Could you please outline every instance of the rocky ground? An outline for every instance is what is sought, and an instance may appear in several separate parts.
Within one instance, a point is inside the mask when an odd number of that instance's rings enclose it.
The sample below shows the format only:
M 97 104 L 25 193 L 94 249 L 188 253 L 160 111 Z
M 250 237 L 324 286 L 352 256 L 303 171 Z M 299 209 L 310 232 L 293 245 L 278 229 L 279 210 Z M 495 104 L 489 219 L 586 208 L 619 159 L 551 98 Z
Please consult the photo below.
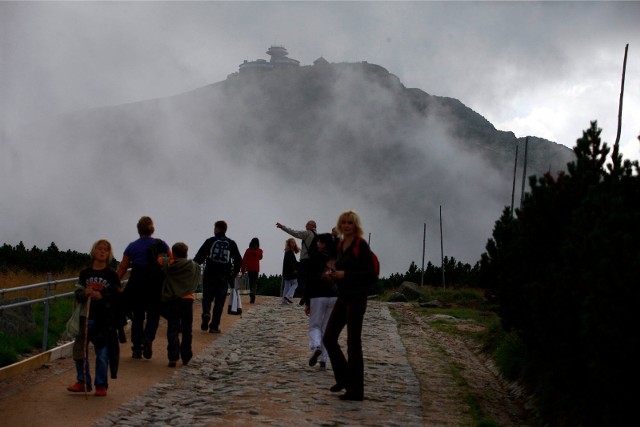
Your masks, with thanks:
M 167 369 L 161 346 L 152 361 L 123 360 L 123 374 L 114 383 L 107 398 L 89 396 L 89 400 L 65 393 L 64 388 L 72 377 L 69 360 L 53 363 L 49 368 L 0 385 L 0 408 L 7 425 L 87 426 L 189 425 L 193 426 L 234 425 L 266 425 L 473 426 L 483 419 L 482 425 L 513 426 L 535 426 L 515 388 L 501 380 L 492 364 L 469 342 L 438 330 L 432 324 L 438 317 L 417 314 L 414 303 L 371 303 L 366 314 L 363 336 L 366 372 L 364 402 L 343 402 L 327 390 L 333 383 L 331 370 L 320 371 L 307 365 L 306 317 L 298 305 L 282 306 L 277 298 L 264 297 L 257 304 L 249 306 L 241 319 L 234 317 L 219 337 L 193 330 L 202 343 L 190 365 L 173 370 Z M 474 322 L 455 321 L 458 328 L 479 328 Z M 38 416 L 29 421 L 24 415 L 32 406 L 38 409 Z M 51 394 L 49 398 L 43 399 L 44 392 Z
M 530 412 L 526 408 L 526 401 L 518 387 L 503 380 L 499 375 L 492 361 L 480 352 L 479 348 L 470 341 L 440 331 L 433 326 L 434 321 L 452 321 L 457 328 L 465 329 L 482 328 L 478 323 L 419 314 L 415 309 L 415 304 L 407 303 L 397 303 L 391 305 L 411 365 L 420 383 L 425 425 L 440 425 L 461 426 L 472 425 L 470 415 L 477 403 L 480 413 L 475 414 L 477 418 L 491 421 L 500 426 L 535 426 Z

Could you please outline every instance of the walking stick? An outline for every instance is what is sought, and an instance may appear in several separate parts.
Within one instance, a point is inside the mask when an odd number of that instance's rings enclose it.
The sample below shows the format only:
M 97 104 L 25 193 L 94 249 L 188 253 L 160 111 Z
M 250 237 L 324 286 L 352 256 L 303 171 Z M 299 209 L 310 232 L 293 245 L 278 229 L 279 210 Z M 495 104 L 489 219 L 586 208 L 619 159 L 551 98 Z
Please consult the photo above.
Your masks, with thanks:
M 86 318 L 84 332 L 84 339 L 83 343 L 84 347 L 84 357 L 83 361 L 84 379 L 84 389 L 85 397 L 88 401 L 88 394 L 87 390 L 88 388 L 87 379 L 89 375 L 88 362 L 88 336 L 90 307 L 91 301 L 91 296 L 89 296 L 87 300 L 86 311 Z

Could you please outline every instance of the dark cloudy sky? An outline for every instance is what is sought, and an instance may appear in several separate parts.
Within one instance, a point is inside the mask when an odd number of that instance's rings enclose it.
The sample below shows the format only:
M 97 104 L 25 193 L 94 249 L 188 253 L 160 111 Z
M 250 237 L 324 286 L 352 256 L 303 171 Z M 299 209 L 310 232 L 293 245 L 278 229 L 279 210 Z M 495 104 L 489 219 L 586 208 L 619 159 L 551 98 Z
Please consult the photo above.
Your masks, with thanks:
M 0 3 L 0 146 L 3 158 L 0 163 L 5 172 L 10 166 L 8 152 L 17 153 L 22 149 L 4 138 L 7 130 L 37 122 L 40 118 L 66 112 L 171 96 L 226 79 L 243 61 L 269 57 L 265 53 L 270 45 L 285 45 L 291 57 L 308 66 L 321 55 L 330 62 L 366 61 L 381 65 L 398 77 L 405 86 L 419 88 L 430 94 L 457 98 L 502 130 L 512 131 L 518 136 L 536 135 L 571 147 L 591 120 L 598 120 L 604 141 L 612 143 L 616 135 L 621 73 L 625 44 L 629 43 L 621 148 L 626 158 L 640 159 L 640 120 L 640 2 L 191 2 L 4 2 Z M 41 246 L 65 240 L 50 232 L 43 236 L 40 228 L 7 224 L 4 218 L 16 218 L 20 200 L 3 198 L 0 203 L 2 218 L 0 242 Z M 301 228 L 309 215 L 282 217 L 278 212 L 272 218 Z M 279 272 L 280 254 L 267 264 L 270 274 Z M 417 242 L 412 260 L 419 262 L 421 242 Z M 137 217 L 126 218 L 133 232 Z M 240 243 L 242 249 L 252 235 L 246 235 Z M 43 207 L 19 206 L 29 211 Z M 35 188 L 23 188 L 21 192 L 34 192 Z

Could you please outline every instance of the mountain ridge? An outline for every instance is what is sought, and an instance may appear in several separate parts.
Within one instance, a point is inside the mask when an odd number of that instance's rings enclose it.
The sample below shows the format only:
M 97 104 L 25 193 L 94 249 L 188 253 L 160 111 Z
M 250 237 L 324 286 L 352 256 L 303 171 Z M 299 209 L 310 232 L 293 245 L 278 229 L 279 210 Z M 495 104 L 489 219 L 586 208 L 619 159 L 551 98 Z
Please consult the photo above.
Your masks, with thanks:
M 472 263 L 479 259 L 495 221 L 511 199 L 515 147 L 522 142 L 511 132 L 498 130 L 487 120 L 457 99 L 430 95 L 419 89 L 406 87 L 382 66 L 366 63 L 338 63 L 277 70 L 258 74 L 231 75 L 225 80 L 172 96 L 73 113 L 11 136 L 11 140 L 27 149 L 12 167 L 11 185 L 5 184 L 8 194 L 37 206 L 48 201 L 51 226 L 35 212 L 9 211 L 17 230 L 31 228 L 47 242 L 78 249 L 86 247 L 86 236 L 106 227 L 90 213 L 92 208 L 109 214 L 112 221 L 102 235 L 112 235 L 117 248 L 123 247 L 130 238 L 129 232 L 141 214 L 152 216 L 169 241 L 184 241 L 196 248 L 215 220 L 228 217 L 235 240 L 247 241 L 258 234 L 274 258 L 265 260 L 270 272 L 278 271 L 281 236 L 273 226 L 277 221 L 291 226 L 316 217 L 322 231 L 329 231 L 340 211 L 351 208 L 360 212 L 367 232 L 375 235 L 372 244 L 381 259 L 382 274 L 404 270 L 420 257 L 422 241 L 415 237 L 424 222 L 431 233 L 438 228 L 439 206 L 445 207 L 445 254 Z M 527 176 L 563 170 L 572 151 L 530 137 Z M 437 239 L 427 241 L 427 256 L 438 262 L 440 245 Z M 16 235 L 15 240 L 28 240 L 14 230 L 3 229 L 7 236 Z M 518 171 L 522 171 L 523 150 L 520 146 Z M 30 188 L 29 195 L 17 189 Z M 74 242 L 65 242 L 59 234 Z

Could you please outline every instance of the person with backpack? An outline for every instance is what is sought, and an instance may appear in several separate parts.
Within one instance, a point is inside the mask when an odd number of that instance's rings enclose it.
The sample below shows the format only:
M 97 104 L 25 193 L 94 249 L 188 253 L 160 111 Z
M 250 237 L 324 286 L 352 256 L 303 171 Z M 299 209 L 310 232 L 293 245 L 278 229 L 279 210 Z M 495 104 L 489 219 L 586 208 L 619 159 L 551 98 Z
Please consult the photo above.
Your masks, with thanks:
M 313 220 L 308 220 L 305 226 L 305 230 L 294 230 L 280 223 L 276 223 L 276 227 L 284 231 L 294 237 L 302 240 L 301 247 L 298 276 L 298 283 L 301 295 L 300 305 L 304 305 L 305 301 L 304 297 L 305 287 L 307 276 L 308 265 L 310 256 L 309 251 L 311 250 L 315 250 L 315 244 L 314 239 L 317 235 L 316 228 L 316 222 Z
M 347 390 L 340 396 L 340 400 L 362 401 L 364 397 L 364 365 L 361 335 L 369 290 L 376 280 L 376 273 L 372 253 L 366 241 L 362 238 L 363 232 L 360 219 L 356 212 L 350 210 L 340 214 L 336 228 L 343 238 L 338 243 L 335 267 L 327 275 L 336 282 L 338 297 L 331 314 L 323 337 L 323 341 L 329 356 L 334 373 L 336 384 L 329 389 L 333 392 Z M 346 325 L 347 329 L 347 359 L 338 342 L 339 336 Z
M 137 223 L 139 238 L 128 245 L 125 250 L 122 260 L 117 269 L 118 276 L 122 279 L 131 265 L 131 273 L 124 291 L 124 297 L 132 322 L 131 326 L 132 358 L 137 359 L 151 359 L 153 353 L 152 344 L 155 338 L 159 323 L 162 286 L 164 282 L 164 275 L 161 268 L 157 263 L 157 259 L 161 254 L 172 255 L 169 247 L 164 241 L 152 237 L 155 230 L 153 220 L 147 216 L 142 216 Z
M 242 264 L 242 257 L 238 249 L 236 242 L 226 236 L 227 224 L 224 220 L 214 222 L 214 236 L 206 239 L 198 251 L 193 261 L 200 265 L 205 264 L 203 279 L 202 317 L 201 330 L 213 333 L 221 333 L 219 327 L 224 307 L 228 286 L 234 287 L 234 278 L 239 274 Z
M 263 251 L 260 247 L 259 238 L 255 237 L 251 239 L 248 249 L 245 252 L 242 261 L 242 266 L 241 271 L 244 275 L 245 271 L 248 275 L 250 291 L 250 304 L 255 303 L 255 299 L 257 292 L 257 284 L 260 268 L 260 261 L 263 257 Z

